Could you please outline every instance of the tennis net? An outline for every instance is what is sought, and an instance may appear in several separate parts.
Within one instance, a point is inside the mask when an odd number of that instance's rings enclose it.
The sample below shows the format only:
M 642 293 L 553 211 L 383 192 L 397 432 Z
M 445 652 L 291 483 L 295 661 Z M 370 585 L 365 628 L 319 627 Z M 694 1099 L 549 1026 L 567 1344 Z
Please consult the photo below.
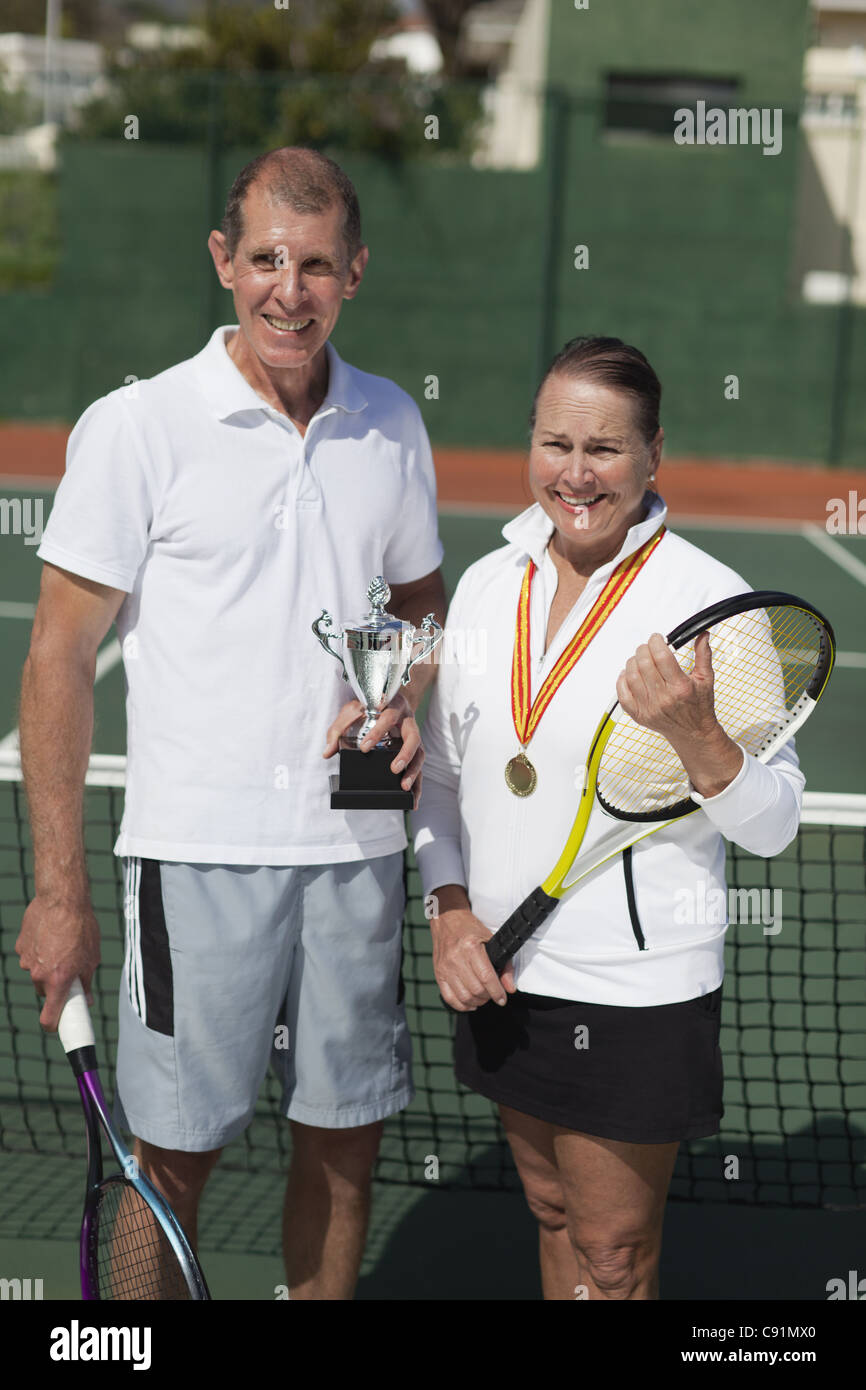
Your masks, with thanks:
M 804 821 L 797 839 L 783 854 L 768 862 L 729 847 L 729 902 L 739 919 L 728 932 L 722 1035 L 726 1077 L 724 1122 L 720 1136 L 683 1144 L 670 1193 L 673 1199 L 811 1207 L 852 1208 L 865 1205 L 866 1102 L 866 925 L 866 797 L 807 794 Z M 519 1185 L 491 1103 L 456 1085 L 451 1070 L 452 1017 L 442 1006 L 435 983 L 418 873 L 408 854 L 404 974 L 414 1048 L 417 1097 L 408 1109 L 388 1121 L 376 1176 L 385 1183 L 493 1190 L 517 1189 Z M 81 1118 L 75 1087 L 56 1038 L 40 1031 L 32 986 L 13 952 L 22 914 L 33 888 L 32 849 L 16 754 L 0 754 L 0 964 L 6 1020 L 0 1043 L 0 1153 L 81 1158 Z M 123 804 L 124 758 L 102 756 L 91 759 L 86 792 L 86 841 L 95 908 L 103 929 L 103 963 L 97 976 L 93 1014 L 100 1054 L 108 1065 L 116 1040 L 116 1001 L 122 954 L 122 880 L 112 851 Z M 276 1084 L 267 1078 L 252 1125 L 223 1153 L 220 1168 L 268 1175 L 286 1169 L 290 1129 L 279 1113 Z

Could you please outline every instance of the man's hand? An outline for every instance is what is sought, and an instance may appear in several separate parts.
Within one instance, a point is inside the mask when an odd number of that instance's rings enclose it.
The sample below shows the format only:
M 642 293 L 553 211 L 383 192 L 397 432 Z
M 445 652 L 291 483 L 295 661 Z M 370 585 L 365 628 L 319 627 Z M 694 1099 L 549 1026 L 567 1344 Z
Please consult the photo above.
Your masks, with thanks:
M 434 972 L 443 1001 L 458 1012 L 473 1011 L 492 1000 L 502 1007 L 507 1001 L 507 995 L 516 992 L 512 964 L 508 965 L 500 978 L 490 963 L 484 944 L 493 934 L 472 912 L 465 889 L 458 885 L 445 885 L 431 895 L 434 914 L 431 918 Z
M 92 977 L 100 959 L 99 928 L 91 906 L 85 903 L 78 904 L 49 902 L 36 896 L 27 907 L 15 947 L 22 968 L 29 971 L 38 995 L 46 997 L 40 1016 L 41 1025 L 50 1031 L 55 1031 L 70 987 L 75 978 L 80 978 L 90 1003 L 92 999 L 90 992 Z
M 404 696 L 398 693 L 381 713 L 361 745 L 362 751 L 370 751 L 386 733 L 395 732 L 400 734 L 402 744 L 390 766 L 395 775 L 403 773 L 401 784 L 404 790 L 414 790 L 414 808 L 417 809 L 421 786 L 421 771 L 425 755 L 413 710 Z M 365 714 L 361 701 L 355 700 L 344 705 L 328 732 L 323 757 L 330 758 L 339 750 L 339 738 Z

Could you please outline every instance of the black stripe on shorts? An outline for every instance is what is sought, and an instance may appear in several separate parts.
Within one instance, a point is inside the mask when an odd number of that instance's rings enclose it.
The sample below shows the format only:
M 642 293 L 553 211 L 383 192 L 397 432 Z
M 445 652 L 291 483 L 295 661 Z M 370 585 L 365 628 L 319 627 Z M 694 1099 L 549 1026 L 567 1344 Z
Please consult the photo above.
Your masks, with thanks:
M 139 907 L 140 941 L 147 1026 L 154 1031 L 167 1036 L 174 1036 L 173 1018 L 174 1010 L 172 968 L 161 886 L 160 865 L 158 861 L 140 859 Z

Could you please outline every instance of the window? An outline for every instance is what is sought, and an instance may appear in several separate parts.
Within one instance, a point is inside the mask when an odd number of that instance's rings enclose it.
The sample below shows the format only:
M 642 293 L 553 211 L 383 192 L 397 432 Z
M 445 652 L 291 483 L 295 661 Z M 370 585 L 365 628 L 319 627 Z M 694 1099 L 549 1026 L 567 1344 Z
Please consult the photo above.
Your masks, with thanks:
M 671 137 L 675 124 L 674 113 L 681 108 L 695 109 L 698 100 L 705 100 L 707 107 L 727 108 L 735 104 L 739 84 L 737 79 L 705 78 L 683 75 L 619 74 L 608 74 L 605 110 L 605 130 L 612 134 Z
M 836 91 L 807 91 L 804 96 L 803 113 L 804 121 L 808 124 L 827 123 L 851 124 L 856 123 L 858 112 L 857 91 Z

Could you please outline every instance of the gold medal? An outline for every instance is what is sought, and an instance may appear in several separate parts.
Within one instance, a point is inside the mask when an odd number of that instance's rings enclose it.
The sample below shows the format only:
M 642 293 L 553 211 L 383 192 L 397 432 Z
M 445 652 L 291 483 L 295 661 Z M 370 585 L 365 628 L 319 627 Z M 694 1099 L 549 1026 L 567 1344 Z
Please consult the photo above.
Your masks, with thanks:
M 530 558 L 525 569 L 518 604 L 511 677 L 511 702 L 514 728 L 522 751 L 510 759 L 505 768 L 506 784 L 514 795 L 524 797 L 531 795 L 537 787 L 538 778 L 536 770 L 526 755 L 525 749 L 550 702 L 602 625 L 628 589 L 665 534 L 663 525 L 649 540 L 616 566 L 580 627 L 552 667 L 533 702 L 531 695 L 530 660 L 530 604 L 532 581 L 537 568 Z
M 523 751 L 510 759 L 505 768 L 505 781 L 511 792 L 517 796 L 524 797 L 531 795 L 537 786 L 537 774 L 534 767 Z

